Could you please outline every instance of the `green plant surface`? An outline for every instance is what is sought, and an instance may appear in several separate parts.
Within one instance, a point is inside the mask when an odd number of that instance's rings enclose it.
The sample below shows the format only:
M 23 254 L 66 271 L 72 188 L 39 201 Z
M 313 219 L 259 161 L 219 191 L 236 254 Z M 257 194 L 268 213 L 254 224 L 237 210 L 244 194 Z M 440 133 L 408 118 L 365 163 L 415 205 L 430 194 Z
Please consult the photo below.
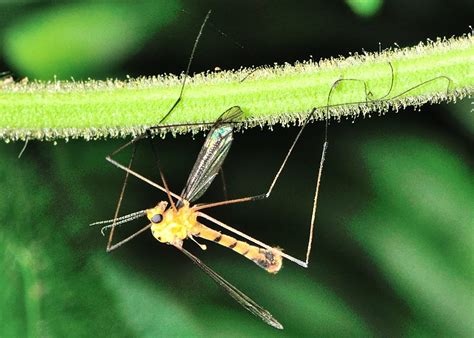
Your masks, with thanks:
M 291 124 L 306 116 L 315 106 L 320 108 L 314 116 L 319 119 L 324 119 L 330 89 L 338 79 L 358 79 L 354 81 L 340 82 L 331 95 L 330 105 L 340 105 L 330 109 L 330 117 L 337 119 L 369 115 L 386 112 L 390 107 L 395 110 L 408 106 L 419 106 L 425 103 L 451 102 L 472 94 L 474 86 L 473 78 L 474 40 L 470 35 L 397 50 L 388 50 L 378 54 L 355 55 L 350 57 L 261 68 L 196 75 L 189 79 L 183 99 L 166 121 L 167 124 L 185 124 L 215 121 L 220 114 L 231 106 L 239 105 L 245 113 L 244 120 L 246 126 L 282 124 Z M 107 81 L 67 82 L 62 81 L 17 83 L 8 83 L 0 90 L 0 137 L 6 140 L 77 138 L 93 139 L 102 137 L 136 135 L 144 132 L 147 127 L 155 125 L 167 112 L 177 98 L 182 78 L 172 76 L 132 79 L 125 82 L 114 80 Z M 179 128 L 180 131 L 199 130 L 202 126 Z M 239 81 L 248 75 L 244 82 Z
M 380 118 L 344 118 L 329 123 L 329 146 L 320 189 L 312 254 L 308 270 L 285 261 L 278 275 L 270 275 L 241 256 L 212 242 L 204 252 L 190 240 L 183 243 L 187 249 L 273 314 L 286 328 L 282 331 L 274 329 L 248 313 L 175 248 L 157 242 L 150 233 L 144 233 L 112 253 L 105 253 L 106 239 L 89 223 L 113 217 L 124 174 L 103 159 L 126 142 L 120 138 L 87 142 L 82 138 L 65 142 L 37 142 L 33 133 L 21 159 L 17 158 L 24 142 L 0 142 L 0 337 L 473 337 L 474 329 L 472 318 L 474 225 L 473 221 L 472 148 L 473 123 L 470 99 L 453 104 L 426 105 Z M 306 59 L 326 59 L 364 48 L 373 51 L 390 46 L 414 46 L 420 41 L 445 36 L 463 36 L 472 20 L 469 0 L 424 3 L 405 0 L 390 0 L 360 2 L 223 2 L 182 0 L 178 2 L 98 3 L 5 2 L 0 5 L 0 105 L 18 105 L 10 97 L 36 97 L 10 115 L 1 110 L 0 119 L 11 121 L 16 116 L 26 124 L 22 136 L 35 129 L 38 136 L 71 137 L 78 130 L 52 129 L 59 135 L 26 123 L 29 117 L 39 123 L 43 113 L 55 127 L 71 118 L 86 125 L 91 115 L 97 123 L 101 110 L 81 116 L 83 109 L 62 98 L 69 96 L 64 80 L 73 78 L 102 88 L 82 88 L 81 105 L 111 110 L 113 106 L 139 108 L 119 111 L 117 119 L 128 113 L 144 119 L 123 134 L 138 132 L 161 117 L 170 107 L 152 105 L 154 100 L 172 102 L 179 90 L 179 82 L 171 83 L 168 97 L 159 97 L 160 85 L 150 75 L 182 72 L 201 21 L 211 7 L 213 15 L 198 48 L 191 72 L 201 72 L 218 66 L 226 70 Z M 308 124 L 269 200 L 210 209 L 210 215 L 297 258 L 304 258 L 316 174 L 324 133 L 323 123 Z M 277 124 L 268 129 L 250 128 L 236 135 L 224 167 L 228 197 L 250 196 L 265 192 L 299 128 L 282 128 Z M 448 59 L 431 55 L 432 64 L 397 67 L 407 55 L 393 62 L 396 87 L 390 97 L 433 76 L 454 75 L 451 90 L 472 80 L 472 57 L 457 51 Z M 170 189 L 180 193 L 204 139 L 202 134 L 152 139 Z M 392 77 L 387 60 L 382 60 L 370 78 L 356 57 L 354 63 L 323 75 L 324 83 L 313 83 L 323 94 L 313 95 L 302 111 L 289 111 L 288 121 L 299 117 L 318 102 L 324 106 L 333 80 L 352 77 L 367 80 L 372 100 L 387 94 Z M 132 177 L 128 184 L 120 214 L 152 207 L 166 195 Z M 160 180 L 148 142 L 140 142 L 133 168 L 154 181 Z M 209 75 L 213 88 L 260 88 L 267 73 L 262 69 L 239 85 L 240 76 L 227 83 L 218 83 L 225 72 Z M 362 82 L 343 82 L 334 90 L 331 103 L 365 100 Z M 195 76 L 173 121 L 186 120 L 182 112 L 200 95 L 207 95 L 199 76 Z M 80 30 L 88 31 L 91 41 L 75 40 L 97 46 L 97 56 L 65 39 L 62 30 L 73 36 Z M 107 76 L 125 79 L 127 74 L 151 88 L 116 88 L 117 81 L 99 81 Z M 198 203 L 219 201 L 225 198 L 218 178 Z M 143 218 L 117 228 L 116 241 L 144 226 Z M 417 89 L 445 93 L 448 86 L 444 77 Z M 22 109 L 56 104 L 58 116 L 30 109 L 30 115 L 21 115 Z M 124 37 L 125 48 L 102 37 L 128 29 Z M 100 33 L 104 23 L 94 21 L 96 9 L 106 18 L 111 32 Z M 100 134 L 118 135 L 116 127 L 110 131 L 84 129 L 90 139 Z M 170 4 L 191 14 L 182 15 L 160 7 Z M 48 34 L 55 34 L 59 47 L 50 48 Z M 214 110 L 194 119 L 214 118 L 221 112 Z M 108 48 L 116 54 L 109 64 L 103 61 Z M 130 153 L 124 150 L 116 159 L 127 164 Z M 82 69 L 67 49 L 84 59 Z M 136 28 L 138 14 L 149 29 Z M 236 48 L 219 30 L 246 48 Z M 232 93 L 232 105 L 241 104 L 237 92 Z M 244 93 L 259 99 L 270 92 Z M 317 79 L 310 74 L 303 82 L 304 87 Z M 358 108 L 346 106 L 341 112 L 349 114 Z M 275 104 L 293 100 L 285 94 Z M 361 108 L 367 117 L 375 112 L 371 109 Z M 122 101 L 104 100 L 109 94 Z M 287 93 L 303 93 L 290 86 Z M 472 94 L 472 86 L 460 94 Z M 27 94 L 25 87 L 39 90 Z M 249 119 L 253 112 L 243 107 Z M 50 79 L 40 83 L 33 78 Z

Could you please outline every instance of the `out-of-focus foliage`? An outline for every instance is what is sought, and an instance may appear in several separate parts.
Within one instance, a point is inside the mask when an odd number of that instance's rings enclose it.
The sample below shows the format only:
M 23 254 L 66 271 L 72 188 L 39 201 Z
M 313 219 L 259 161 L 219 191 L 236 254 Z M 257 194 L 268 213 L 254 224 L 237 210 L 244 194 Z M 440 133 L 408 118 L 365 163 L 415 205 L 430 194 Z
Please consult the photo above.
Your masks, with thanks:
M 378 137 L 362 148 L 370 174 L 374 195 L 371 205 L 354 218 L 350 225 L 354 237 L 372 258 L 400 297 L 408 304 L 419 321 L 409 328 L 415 332 L 425 331 L 426 335 L 469 336 L 472 332 L 474 321 L 472 314 L 474 299 L 473 289 L 474 277 L 472 254 L 474 250 L 474 185 L 471 169 L 441 144 L 404 135 L 383 139 Z
M 40 79 L 50 79 L 55 75 L 61 78 L 67 78 L 72 75 L 76 78 L 86 78 L 96 74 L 105 76 L 127 58 L 131 56 L 136 50 L 141 49 L 152 33 L 165 26 L 176 17 L 178 5 L 176 1 L 167 1 L 149 2 L 145 1 L 134 4 L 123 2 L 84 2 L 65 4 L 60 5 L 27 15 L 9 27 L 5 34 L 5 59 L 18 70 L 28 73 L 30 77 Z
M 286 328 L 282 333 L 268 327 L 238 306 L 174 248 L 159 244 L 147 233 L 112 254 L 104 253 L 105 239 L 88 223 L 112 217 L 124 175 L 102 159 L 124 142 L 120 141 L 84 142 L 76 141 L 54 145 L 31 142 L 20 161 L 16 157 L 23 144 L 0 144 L 0 337 L 68 336 L 273 336 L 473 336 L 474 325 L 472 317 L 473 297 L 474 190 L 472 178 L 472 132 L 467 119 L 452 119 L 471 108 L 467 100 L 456 106 L 430 107 L 364 120 L 330 123 L 330 141 L 319 203 L 315 241 L 309 270 L 287 263 L 279 274 L 273 277 L 234 253 L 209 242 L 205 253 L 191 242 L 184 245 L 275 315 Z M 138 39 L 130 43 L 131 34 L 106 43 L 107 27 L 94 33 L 90 43 L 102 42 L 97 49 L 98 62 L 77 64 L 56 58 L 67 50 L 43 55 L 49 60 L 42 77 L 67 70 L 66 77 L 142 75 L 183 70 L 203 13 L 213 8 L 213 24 L 246 47 L 242 50 L 207 29 L 197 53 L 194 70 L 273 62 L 336 55 L 389 43 L 411 44 L 429 37 L 462 33 L 468 24 L 461 9 L 469 2 L 434 3 L 421 8 L 410 1 L 410 12 L 397 10 L 409 3 L 386 1 L 376 17 L 360 19 L 345 8 L 333 4 L 254 2 L 183 4 L 184 9 L 191 15 L 168 12 L 164 18 L 151 10 L 141 23 L 134 19 L 145 5 L 134 7 L 109 29 L 111 33 L 126 28 Z M 211 210 L 212 215 L 294 255 L 303 256 L 322 135 L 321 125 L 309 126 L 269 200 Z M 274 132 L 254 130 L 238 135 L 224 166 L 230 197 L 259 194 L 266 188 L 297 130 L 277 128 Z M 107 8 L 108 4 L 54 5 L 33 2 L 25 5 L 12 4 L 0 6 L 0 34 L 4 37 L 21 32 L 29 20 L 30 36 L 39 34 L 43 17 L 57 18 L 47 25 L 79 15 L 96 28 L 103 27 L 92 18 L 109 17 L 95 12 L 68 11 L 64 8 Z M 180 191 L 204 138 L 183 137 L 154 140 L 171 189 Z M 126 193 L 122 214 L 151 206 L 165 196 L 132 178 Z M 5 58 L 11 45 L 2 44 L 0 71 L 14 69 L 16 77 L 35 77 L 38 57 Z M 153 179 L 158 179 L 151 150 L 143 141 L 134 168 Z M 217 180 L 202 202 L 223 199 Z M 121 238 L 143 224 L 142 220 L 121 227 L 117 234 Z M 37 43 L 18 39 L 18 50 L 26 51 Z M 66 23 L 50 33 L 68 35 Z M 77 41 L 76 52 L 90 42 Z M 125 164 L 128 153 L 118 158 Z
M 466 132 L 473 138 L 474 136 L 474 108 L 471 100 L 465 100 L 456 105 L 451 107 L 452 116 L 454 120 L 456 120 L 460 124 L 462 129 Z
M 354 13 L 362 17 L 369 17 L 375 15 L 379 10 L 383 4 L 383 0 L 346 0 L 347 5 L 352 9 Z
M 87 198 L 83 190 L 74 183 L 75 173 L 71 172 L 67 183 L 60 180 L 60 169 L 44 171 L 37 165 L 25 166 L 21 161 L 2 161 L 0 167 L 0 180 L 2 187 L 2 197 L 0 201 L 0 222 L 2 227 L 0 237 L 1 256 L 0 260 L 2 275 L 0 297 L 1 331 L 3 337 L 70 336 L 71 331 L 78 337 L 101 331 L 104 324 L 118 317 L 114 308 L 102 306 L 113 301 L 112 297 L 105 292 L 99 272 L 91 263 L 92 250 L 87 250 L 87 237 L 82 231 L 82 226 L 87 218 L 85 213 L 90 206 L 86 208 L 84 202 Z M 127 332 L 127 326 L 114 324 L 109 330 L 110 334 L 122 334 Z M 9 158 L 15 151 L 2 146 L 2 159 Z

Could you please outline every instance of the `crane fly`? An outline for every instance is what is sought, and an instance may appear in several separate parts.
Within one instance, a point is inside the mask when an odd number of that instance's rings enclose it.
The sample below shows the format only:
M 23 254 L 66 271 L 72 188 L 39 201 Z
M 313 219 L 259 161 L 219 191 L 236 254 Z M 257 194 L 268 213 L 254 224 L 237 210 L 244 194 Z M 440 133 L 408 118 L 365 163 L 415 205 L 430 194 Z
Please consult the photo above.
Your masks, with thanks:
M 364 80 L 346 78 L 335 81 L 329 92 L 326 107 L 326 115 L 324 139 L 316 181 L 305 261 L 282 252 L 279 248 L 270 246 L 206 214 L 202 210 L 225 205 L 259 200 L 269 198 L 272 191 L 304 129 L 318 108 L 313 108 L 301 126 L 266 193 L 258 195 L 204 204 L 192 204 L 204 194 L 219 172 L 233 142 L 233 126 L 243 114 L 239 106 L 231 107 L 220 116 L 211 128 L 200 151 L 183 190 L 179 195 L 169 190 L 163 173 L 158 165 L 162 186 L 131 169 L 136 149 L 136 138 L 106 157 L 109 162 L 126 172 L 124 181 L 113 220 L 94 222 L 90 225 L 104 225 L 101 230 L 111 229 L 106 251 L 112 251 L 149 229 L 154 237 L 161 242 L 175 247 L 187 256 L 243 307 L 266 323 L 278 329 L 283 329 L 282 325 L 266 310 L 231 284 L 183 247 L 184 240 L 191 239 L 205 251 L 206 246 L 197 242 L 196 238 L 201 238 L 224 246 L 242 255 L 270 273 L 276 273 L 281 269 L 283 257 L 303 267 L 308 267 L 313 235 L 320 183 L 328 145 L 328 125 L 329 107 L 338 106 L 329 104 L 331 96 L 337 85 L 343 81 L 357 81 L 364 85 L 366 99 L 365 103 L 382 103 L 390 93 L 393 87 L 394 74 L 392 65 L 389 63 L 392 73 L 392 81 L 388 93 L 378 99 L 373 99 Z M 168 200 L 158 202 L 154 207 L 118 217 L 120 207 L 129 175 L 134 176 L 167 194 Z M 116 244 L 111 243 L 116 226 L 145 216 L 149 219 L 149 224 Z M 134 146 L 128 166 L 124 166 L 111 157 L 131 144 Z M 247 240 L 246 242 L 215 230 L 199 222 L 198 218 L 203 218 Z M 448 81 L 447 94 L 452 80 L 445 76 L 439 76 L 411 88 L 391 98 L 397 98 L 420 86 L 440 79 Z M 153 152 L 158 164 L 158 158 L 152 142 Z M 365 102 L 354 102 L 357 104 Z
M 209 11 L 205 17 L 194 43 L 185 73 L 178 98 L 157 125 L 147 129 L 146 133 L 136 137 L 106 157 L 109 162 L 126 172 L 116 209 L 114 219 L 96 222 L 90 225 L 104 224 L 101 230 L 104 235 L 104 230 L 111 228 L 106 250 L 110 252 L 149 229 L 158 241 L 175 247 L 187 256 L 243 307 L 268 324 L 278 329 L 283 329 L 282 325 L 266 310 L 206 265 L 183 247 L 184 239 L 191 239 L 205 250 L 206 246 L 196 242 L 197 237 L 220 244 L 242 255 L 270 273 L 276 273 L 281 269 L 282 259 L 286 258 L 302 266 L 307 267 L 311 246 L 312 232 L 314 220 L 314 210 L 310 232 L 310 238 L 305 261 L 299 260 L 244 233 L 206 214 L 202 210 L 219 206 L 268 198 L 303 129 L 300 130 L 269 188 L 264 194 L 212 203 L 196 205 L 190 205 L 204 194 L 219 172 L 228 153 L 233 139 L 233 125 L 242 115 L 242 110 L 237 106 L 232 107 L 223 113 L 211 127 L 183 190 L 180 195 L 170 191 L 159 165 L 156 151 L 151 143 L 163 186 L 158 184 L 131 169 L 138 141 L 150 135 L 152 130 L 160 128 L 162 123 L 171 113 L 181 100 L 196 48 L 211 11 Z M 161 201 L 154 207 L 118 217 L 129 174 L 167 193 L 168 201 Z M 148 218 L 149 224 L 116 244 L 112 244 L 115 227 L 144 216 Z M 251 243 L 240 240 L 210 228 L 199 222 L 197 218 L 203 218 L 245 239 Z M 134 145 L 128 166 L 122 165 L 112 158 L 130 145 Z M 325 141 L 318 180 L 318 187 L 327 143 Z M 316 198 L 313 210 L 316 205 Z
M 331 94 L 341 81 L 360 81 L 364 87 L 366 100 L 354 104 L 382 102 L 391 93 L 394 82 L 394 69 L 389 61 L 392 77 L 389 92 L 380 98 L 374 100 L 365 80 L 347 78 L 336 80 L 329 91 L 326 106 L 320 108 L 326 109 L 324 139 L 316 181 L 305 261 L 282 252 L 279 248 L 270 246 L 206 214 L 202 210 L 225 205 L 259 200 L 269 198 L 272 191 L 305 127 L 319 108 L 313 108 L 303 122 L 267 191 L 259 195 L 203 204 L 192 204 L 204 194 L 220 171 L 233 141 L 233 125 L 242 117 L 242 110 L 237 106 L 231 107 L 222 114 L 212 126 L 200 151 L 182 192 L 178 195 L 169 189 L 163 173 L 160 168 L 156 151 L 151 143 L 161 179 L 162 186 L 131 169 L 138 141 L 150 135 L 152 130 L 162 128 L 161 123 L 166 119 L 181 100 L 195 50 L 204 27 L 210 15 L 210 10 L 206 16 L 194 44 L 178 98 L 158 124 L 147 129 L 147 133 L 139 136 L 122 146 L 106 157 L 107 161 L 126 172 L 113 220 L 94 222 L 90 225 L 103 225 L 102 232 L 110 228 L 107 251 L 112 251 L 149 229 L 156 240 L 175 247 L 187 256 L 243 307 L 266 323 L 278 329 L 283 329 L 282 325 L 266 310 L 227 281 L 183 247 L 184 241 L 190 239 L 200 246 L 204 251 L 207 247 L 195 239 L 199 238 L 214 242 L 230 249 L 245 257 L 270 273 L 276 273 L 281 269 L 283 257 L 303 267 L 308 266 L 312 242 L 320 183 L 328 145 L 327 133 L 328 129 L 329 108 L 345 105 L 341 104 L 330 105 Z M 154 207 L 118 217 L 129 175 L 134 176 L 167 194 L 167 200 L 158 202 Z M 142 217 L 147 217 L 149 224 L 116 244 L 112 244 L 115 227 Z M 130 145 L 134 145 L 128 166 L 119 163 L 112 157 Z M 248 241 L 246 242 L 215 230 L 199 222 L 198 218 L 202 218 Z M 424 84 L 440 79 L 448 80 L 447 93 L 452 80 L 445 76 L 439 76 L 411 88 L 391 98 L 393 100 Z M 163 126 L 171 127 L 180 125 Z
M 267 193 L 255 196 L 240 198 L 205 204 L 191 204 L 203 195 L 218 174 L 227 155 L 233 140 L 233 123 L 242 116 L 241 107 L 235 106 L 230 108 L 221 115 L 210 130 L 200 151 L 183 190 L 179 195 L 169 190 L 163 174 L 160 170 L 163 186 L 152 181 L 131 169 L 135 147 L 128 167 L 122 165 L 108 155 L 107 160 L 116 166 L 126 171 L 126 177 L 130 174 L 163 191 L 168 195 L 168 200 L 158 202 L 154 207 L 129 214 L 117 218 L 118 210 L 114 219 L 92 223 L 91 225 L 103 225 L 102 231 L 111 228 L 107 251 L 114 250 L 146 230 L 150 229 L 154 238 L 161 242 L 175 247 L 187 256 L 242 306 L 268 324 L 279 329 L 284 328 L 270 313 L 206 265 L 183 247 L 184 240 L 190 239 L 198 244 L 205 251 L 206 246 L 197 242 L 197 238 L 204 239 L 222 245 L 247 258 L 263 269 L 270 273 L 276 273 L 281 269 L 282 259 L 286 258 L 302 266 L 307 267 L 314 221 L 314 214 L 311 227 L 306 262 L 282 252 L 279 248 L 270 246 L 206 214 L 202 210 L 224 205 L 253 201 L 269 197 L 275 183 L 289 155 L 285 159 Z M 112 244 L 112 232 L 116 226 L 146 216 L 149 221 L 148 225 L 116 244 Z M 198 218 L 203 218 L 249 241 L 240 240 L 215 230 L 199 222 Z M 123 198 L 123 187 L 119 202 Z M 325 144 L 322 161 L 324 160 Z

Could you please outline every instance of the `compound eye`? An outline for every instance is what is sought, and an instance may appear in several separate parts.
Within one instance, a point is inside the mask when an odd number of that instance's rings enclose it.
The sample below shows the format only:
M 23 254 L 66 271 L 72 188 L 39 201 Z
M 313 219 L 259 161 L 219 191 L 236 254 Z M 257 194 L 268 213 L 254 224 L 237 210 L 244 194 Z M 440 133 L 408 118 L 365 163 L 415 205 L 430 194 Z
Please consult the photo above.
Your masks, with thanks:
M 163 216 L 160 214 L 156 214 L 152 216 L 151 221 L 151 222 L 155 224 L 159 223 L 163 220 Z

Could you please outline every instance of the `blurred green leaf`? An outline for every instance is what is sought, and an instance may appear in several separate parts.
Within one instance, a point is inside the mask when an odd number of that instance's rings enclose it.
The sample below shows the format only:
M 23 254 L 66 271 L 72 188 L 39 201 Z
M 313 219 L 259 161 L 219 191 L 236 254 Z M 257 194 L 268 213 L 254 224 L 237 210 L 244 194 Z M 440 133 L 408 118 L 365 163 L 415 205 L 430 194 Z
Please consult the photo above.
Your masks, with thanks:
M 56 180 L 53 172 L 46 170 L 46 165 L 40 170 L 35 166 L 15 159 L 16 155 L 12 148 L 8 149 L 6 145 L 1 145 L 0 151 L 2 159 L 9 159 L 0 163 L 0 183 L 2 187 L 2 197 L 0 201 L 0 269 L 2 273 L 0 293 L 0 337 L 19 336 L 86 336 L 93 332 L 102 332 L 116 336 L 129 336 L 127 327 L 123 322 L 116 323 L 117 314 L 110 296 L 101 283 L 101 278 L 95 267 L 88 262 L 93 251 L 84 236 L 76 236 L 77 229 L 82 229 L 86 222 L 83 211 L 73 203 L 69 191 Z M 104 323 L 113 323 L 104 330 Z
M 362 17 L 370 17 L 374 15 L 379 11 L 382 6 L 384 1 L 382 0 L 346 0 L 346 4 L 351 8 L 354 13 Z
M 373 201 L 368 206 L 350 225 L 354 235 L 376 262 L 381 270 L 391 282 L 396 291 L 410 306 L 418 319 L 428 324 L 430 330 L 448 335 L 467 336 L 473 332 L 472 305 L 474 301 L 472 284 L 474 285 L 472 260 L 474 228 L 474 188 L 470 171 L 460 158 L 452 154 L 440 144 L 417 138 L 404 136 L 398 137 L 389 137 L 385 136 L 365 145 L 364 151 L 375 194 Z
M 203 325 L 194 318 L 192 316 L 188 308 L 181 304 L 160 285 L 160 281 L 144 278 L 135 273 L 130 273 L 130 269 L 120 264 L 116 264 L 112 265 L 110 261 L 111 256 L 97 260 L 97 266 L 103 276 L 105 283 L 111 292 L 115 294 L 117 306 L 121 313 L 121 317 L 134 332 L 134 336 L 145 337 L 168 336 L 204 336 L 202 331 Z
M 43 215 L 51 198 L 51 191 L 46 188 L 41 189 L 35 179 L 35 175 L 29 170 L 18 170 L 17 163 L 9 161 L 0 161 L 0 184 L 2 188 L 2 198 L 0 198 L 0 270 L 2 274 L 0 281 L 0 332 L 0 336 L 36 336 L 40 331 L 40 299 L 45 290 L 39 275 L 44 263 L 47 258 L 42 250 L 38 250 L 38 244 L 35 239 L 34 227 L 43 226 L 52 220 L 46 215 L 36 220 L 36 215 Z M 7 159 L 10 152 L 2 152 L 2 157 Z
M 10 26 L 5 33 L 5 41 L 4 48 L 6 61 L 21 74 L 32 78 L 45 79 L 50 79 L 55 75 L 59 78 L 85 78 L 92 74 L 110 75 L 111 70 L 142 47 L 150 36 L 173 20 L 177 13 L 178 1 L 139 2 L 134 4 L 123 2 L 84 2 L 56 5 L 41 11 L 26 15 L 20 20 Z
M 84 225 L 95 219 L 90 214 L 103 215 L 104 211 L 100 206 L 105 204 L 99 200 L 102 196 L 113 196 L 109 202 L 113 205 L 120 186 L 104 184 L 104 178 L 115 172 L 120 178 L 122 173 L 103 161 L 103 155 L 115 147 L 108 142 L 98 143 L 87 151 L 82 151 L 83 142 L 72 142 L 48 148 L 52 151 L 46 153 L 54 170 L 55 184 L 64 187 L 66 194 L 62 197 L 67 205 L 74 205 L 74 210 L 68 210 L 63 216 L 69 224 L 76 223 L 66 231 L 72 236 L 82 238 L 94 236 L 102 247 L 86 249 L 77 259 L 85 259 L 90 269 L 100 275 L 100 281 L 95 281 L 100 288 L 82 283 L 101 303 L 95 305 L 95 312 L 114 310 L 115 318 L 112 322 L 119 322 L 137 336 L 154 336 L 158 335 L 211 337 L 243 335 L 260 336 L 281 335 L 281 333 L 266 325 L 243 309 L 205 275 L 183 256 L 176 253 L 178 259 L 185 272 L 173 272 L 176 267 L 157 264 L 156 259 L 138 264 L 117 255 L 97 254 L 97 250 L 102 251 L 105 240 L 98 235 L 98 228 L 88 228 Z M 308 276 L 298 267 L 287 266 L 278 276 L 269 275 L 254 265 L 217 246 L 205 261 L 220 251 L 226 254 L 223 260 L 208 263 L 217 271 L 277 316 L 285 324 L 284 336 L 324 334 L 322 335 L 343 335 L 349 331 L 354 336 L 368 336 L 370 332 L 363 320 L 337 295 Z M 74 330 L 88 330 L 89 322 L 71 324 L 80 326 Z M 156 243 L 151 243 L 157 247 L 156 252 L 166 252 L 166 247 Z M 94 182 L 102 182 L 100 195 Z M 81 288 L 74 284 L 74 293 L 81 293 Z M 116 253 L 127 255 L 127 248 Z M 99 290 L 110 297 L 98 296 Z M 100 319 L 93 317 L 93 321 L 100 325 Z M 64 303 L 58 299 L 58 307 L 63 307 Z M 141 261 L 146 258 L 141 255 L 135 259 Z M 228 263 L 232 261 L 242 265 L 237 266 Z M 132 198 L 130 190 L 125 198 Z M 143 241 L 144 235 L 136 241 Z M 158 272 L 149 273 L 144 269 Z M 83 301 L 91 303 L 91 298 Z M 86 239 L 81 239 L 82 246 Z M 129 188 L 133 189 L 133 181 Z M 68 244 L 62 240 L 63 246 Z M 102 322 L 106 327 L 108 322 Z
M 466 99 L 459 102 L 455 105 L 449 105 L 449 111 L 451 112 L 450 116 L 456 121 L 462 129 L 466 130 L 468 134 L 472 137 L 474 137 L 474 101 Z
M 258 319 L 253 317 L 236 303 L 221 289 L 216 286 L 206 275 L 195 268 L 191 270 L 190 275 L 196 275 L 202 283 L 199 287 L 199 291 L 195 290 L 190 294 L 201 293 L 203 288 L 209 290 L 210 294 L 205 294 L 198 308 L 194 312 L 201 322 L 205 322 L 211 318 L 213 322 L 212 326 L 203 328 L 206 336 L 212 337 L 233 336 L 238 335 L 259 337 L 260 336 L 285 336 L 289 337 L 300 336 L 345 336 L 349 334 L 354 337 L 363 337 L 370 336 L 371 332 L 365 323 L 339 296 L 317 281 L 305 275 L 305 271 L 300 268 L 289 265 L 276 276 L 266 274 L 262 270 L 246 261 L 239 261 L 240 257 L 234 257 L 230 254 L 221 259 L 212 259 L 209 265 L 221 274 L 234 285 L 272 313 L 284 325 L 284 330 L 280 332 L 264 324 Z M 214 251 L 225 253 L 225 248 L 214 248 Z M 190 266 L 190 262 L 183 263 Z

